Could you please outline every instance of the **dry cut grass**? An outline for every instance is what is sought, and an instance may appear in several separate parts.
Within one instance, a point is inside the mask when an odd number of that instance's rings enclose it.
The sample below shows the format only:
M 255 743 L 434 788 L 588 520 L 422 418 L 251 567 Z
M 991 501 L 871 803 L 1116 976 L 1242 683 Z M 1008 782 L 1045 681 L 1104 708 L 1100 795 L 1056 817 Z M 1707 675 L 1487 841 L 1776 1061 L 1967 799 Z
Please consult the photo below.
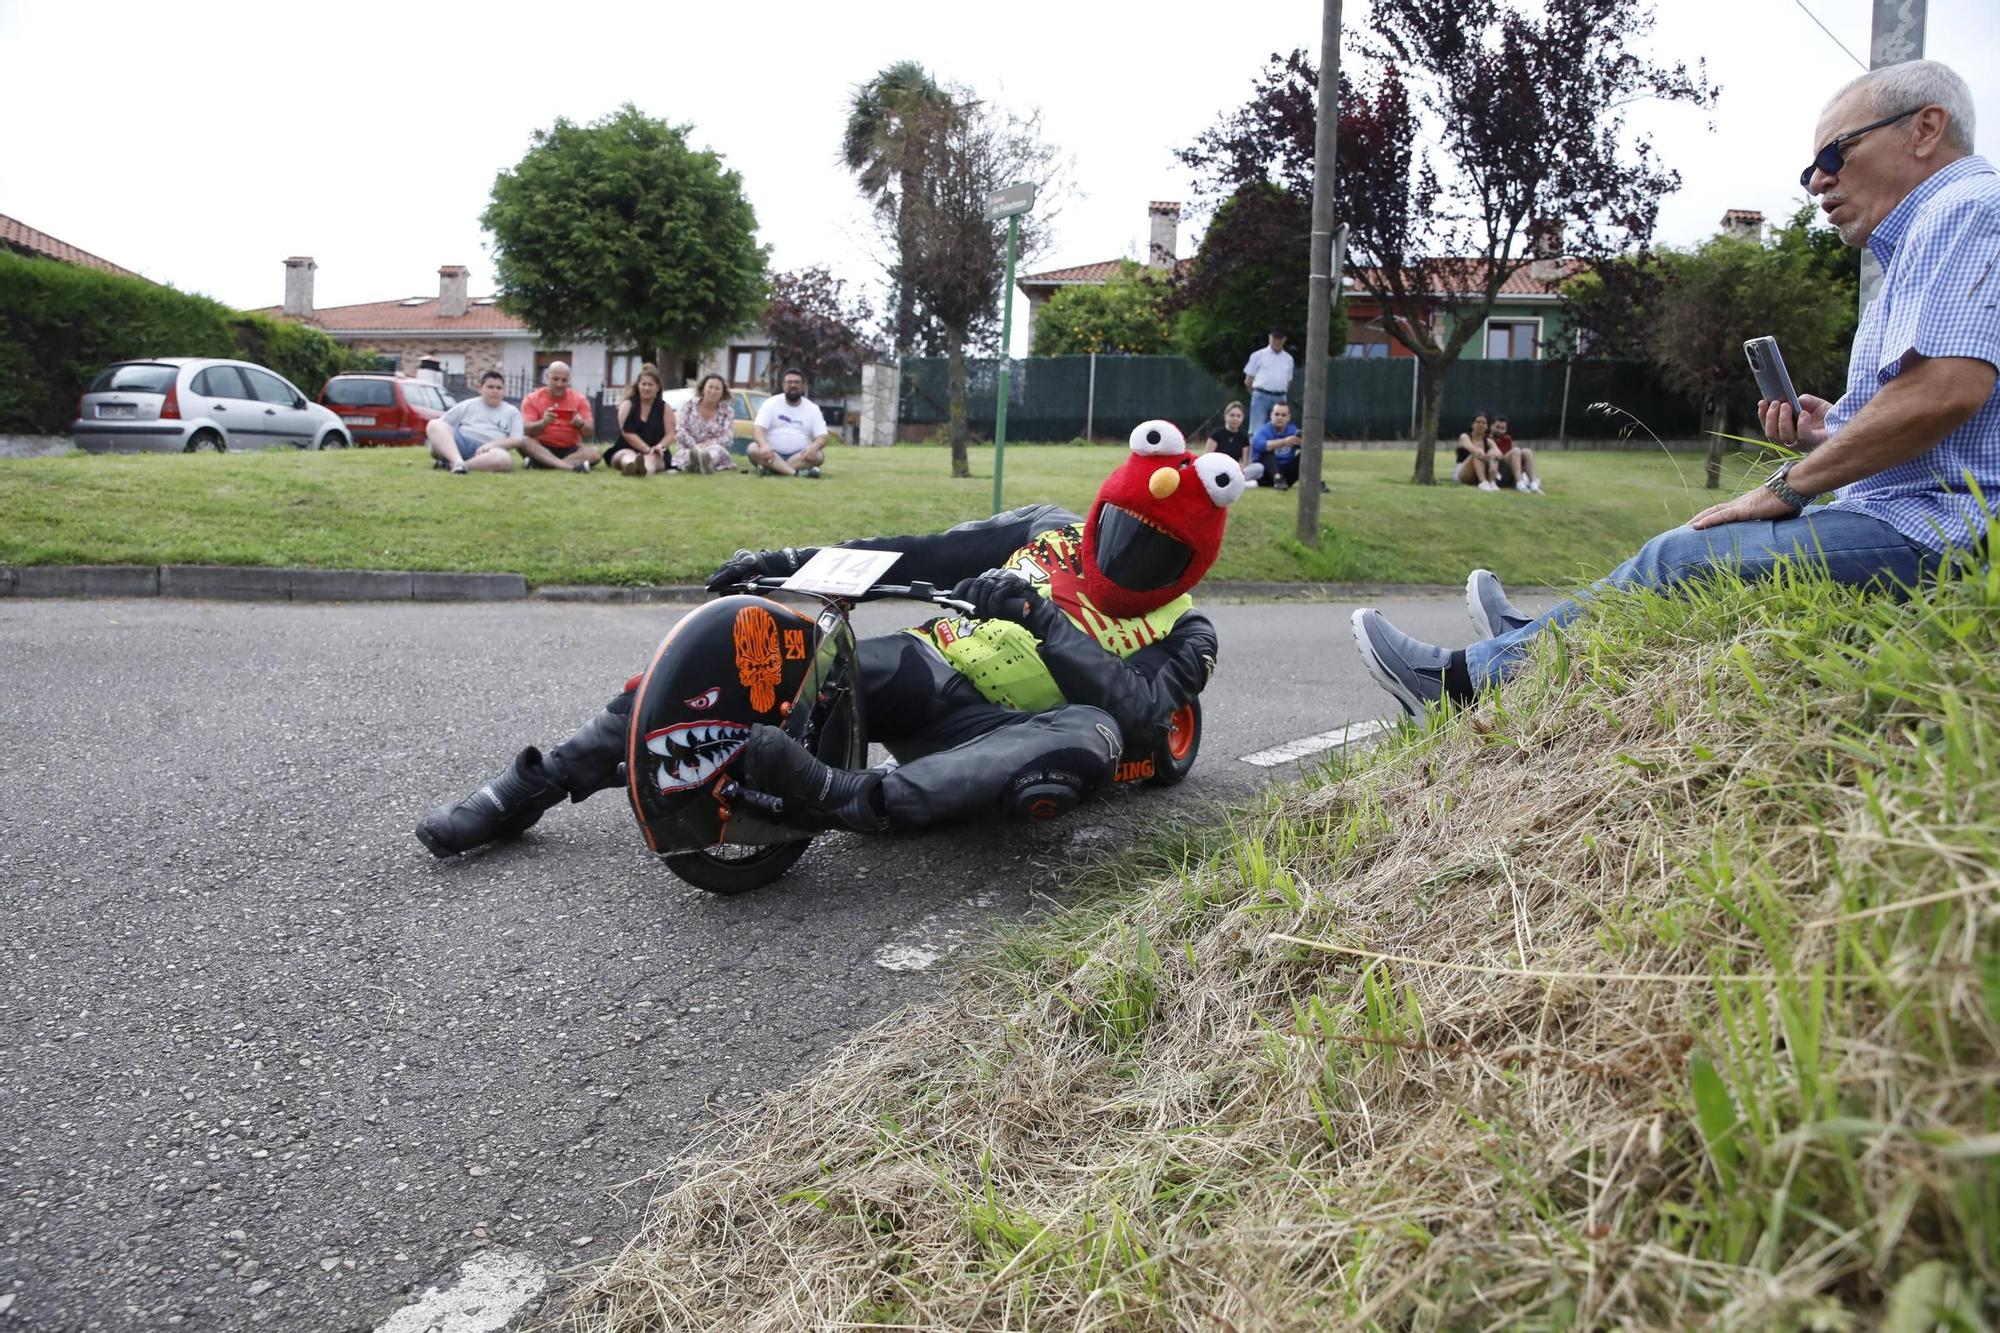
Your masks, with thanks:
M 1087 906 L 1017 937 L 943 1009 L 898 1016 L 850 1045 L 823 1071 L 722 1129 L 670 1175 L 644 1232 L 579 1290 L 563 1323 L 573 1330 L 872 1328 L 1098 1329 L 1991 1327 L 2000 1297 L 2000 577 L 1945 586 L 1901 608 L 1805 580 L 1609 602 L 1498 698 L 1273 800 Z

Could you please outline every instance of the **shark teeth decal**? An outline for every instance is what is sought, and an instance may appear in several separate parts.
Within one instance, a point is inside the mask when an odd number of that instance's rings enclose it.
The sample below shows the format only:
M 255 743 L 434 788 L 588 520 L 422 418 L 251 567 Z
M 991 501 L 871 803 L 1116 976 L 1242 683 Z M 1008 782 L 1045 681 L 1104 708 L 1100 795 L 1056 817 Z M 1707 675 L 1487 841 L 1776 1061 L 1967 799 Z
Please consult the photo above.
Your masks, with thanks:
M 645 738 L 646 749 L 662 761 L 656 766 L 655 779 L 660 794 L 690 789 L 711 780 L 742 750 L 751 732 L 747 724 L 710 721 L 677 724 L 648 734 Z

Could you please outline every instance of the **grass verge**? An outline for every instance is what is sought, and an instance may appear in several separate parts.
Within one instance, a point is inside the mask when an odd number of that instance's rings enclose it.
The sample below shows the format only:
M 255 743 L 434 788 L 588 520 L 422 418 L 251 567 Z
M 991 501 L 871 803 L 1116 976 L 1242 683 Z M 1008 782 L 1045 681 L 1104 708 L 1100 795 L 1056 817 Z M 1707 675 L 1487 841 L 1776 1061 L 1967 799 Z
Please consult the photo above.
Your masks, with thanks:
M 638 481 L 607 472 L 450 477 L 413 449 L 358 450 L 332 454 L 129 455 L 0 460 L 0 564 L 233 564 L 340 568 L 520 571 L 533 583 L 661 584 L 700 581 L 733 549 L 822 543 L 861 535 L 930 532 L 991 512 L 991 453 L 974 453 L 975 478 L 953 482 L 941 448 L 839 449 L 823 480 L 804 483 L 736 474 Z M 1468 567 L 1484 565 L 1515 584 L 1570 584 L 1605 571 L 1657 531 L 1676 525 L 1718 497 L 1700 489 L 1699 464 L 1663 454 L 1567 453 L 1549 457 L 1549 495 L 1488 494 L 1458 486 L 1411 487 L 1406 453 L 1360 452 L 1330 454 L 1319 550 L 1295 541 L 1296 497 L 1258 489 L 1235 506 L 1215 580 L 1458 583 Z M 1081 512 L 1123 451 L 1109 446 L 1014 446 L 1006 463 L 1006 503 L 1057 502 Z
M 1607 599 L 1501 695 L 1271 799 L 1074 912 L 1015 936 L 940 1009 L 895 1017 L 849 1045 L 822 1071 L 724 1127 L 678 1167 L 643 1233 L 578 1293 L 564 1323 L 580 1333 L 690 1328 L 1875 1328 L 1990 1328 L 2000 1306 L 2000 581 L 1987 575 L 1897 606 L 1806 579 Z

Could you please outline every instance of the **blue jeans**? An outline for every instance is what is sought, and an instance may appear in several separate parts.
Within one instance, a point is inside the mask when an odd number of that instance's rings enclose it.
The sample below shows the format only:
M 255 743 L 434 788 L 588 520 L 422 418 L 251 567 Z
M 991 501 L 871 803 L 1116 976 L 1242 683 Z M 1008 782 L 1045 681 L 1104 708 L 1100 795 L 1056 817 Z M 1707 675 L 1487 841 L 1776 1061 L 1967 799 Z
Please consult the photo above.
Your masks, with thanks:
M 1474 685 L 1482 688 L 1507 678 L 1527 653 L 1531 642 L 1544 628 L 1564 626 L 1581 614 L 1590 592 L 1610 588 L 1640 587 L 1663 591 L 1727 567 L 1750 581 L 1770 577 L 1782 560 L 1814 567 L 1840 585 L 1869 586 L 1899 596 L 1941 565 L 1943 558 L 1909 541 L 1888 523 L 1866 515 L 1833 507 L 1817 508 L 1792 519 L 1730 523 L 1698 531 L 1684 525 L 1652 538 L 1632 557 L 1586 591 L 1518 629 L 1466 647 L 1466 667 Z
M 1252 392 L 1248 420 L 1245 427 L 1246 433 L 1253 434 L 1268 421 L 1271 409 L 1275 404 L 1287 401 L 1287 394 L 1282 391 L 1269 391 L 1255 388 Z

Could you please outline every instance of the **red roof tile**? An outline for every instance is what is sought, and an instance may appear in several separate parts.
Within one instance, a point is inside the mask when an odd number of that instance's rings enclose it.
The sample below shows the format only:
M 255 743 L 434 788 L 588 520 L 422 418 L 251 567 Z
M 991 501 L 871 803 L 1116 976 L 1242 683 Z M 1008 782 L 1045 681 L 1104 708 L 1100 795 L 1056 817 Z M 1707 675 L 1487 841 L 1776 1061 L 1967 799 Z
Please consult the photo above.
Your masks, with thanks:
M 464 316 L 445 317 L 438 314 L 439 299 L 433 296 L 411 305 L 395 300 L 316 309 L 309 323 L 328 332 L 435 333 L 472 331 L 529 332 L 527 324 L 494 305 L 472 304 Z M 284 318 L 282 306 L 266 307 L 256 313 Z
M 0 215 L 0 245 L 73 265 L 129 277 L 142 276 L 53 237 L 6 215 Z
M 1556 261 L 1557 269 L 1552 279 L 1536 276 L 1532 265 L 1520 267 L 1506 276 L 1499 290 L 1500 296 L 1559 296 L 1561 284 L 1584 269 L 1582 261 L 1567 258 Z M 1432 283 L 1433 294 L 1472 294 L 1483 290 L 1487 269 L 1485 261 L 1473 259 L 1433 261 L 1433 272 L 1437 280 Z
M 1044 271 L 1039 273 L 1020 276 L 1017 280 L 1018 285 L 1046 285 L 1103 283 L 1115 276 L 1122 264 L 1136 261 L 1115 259 L 1100 262 Z M 1188 258 L 1176 260 L 1176 273 L 1190 263 Z

